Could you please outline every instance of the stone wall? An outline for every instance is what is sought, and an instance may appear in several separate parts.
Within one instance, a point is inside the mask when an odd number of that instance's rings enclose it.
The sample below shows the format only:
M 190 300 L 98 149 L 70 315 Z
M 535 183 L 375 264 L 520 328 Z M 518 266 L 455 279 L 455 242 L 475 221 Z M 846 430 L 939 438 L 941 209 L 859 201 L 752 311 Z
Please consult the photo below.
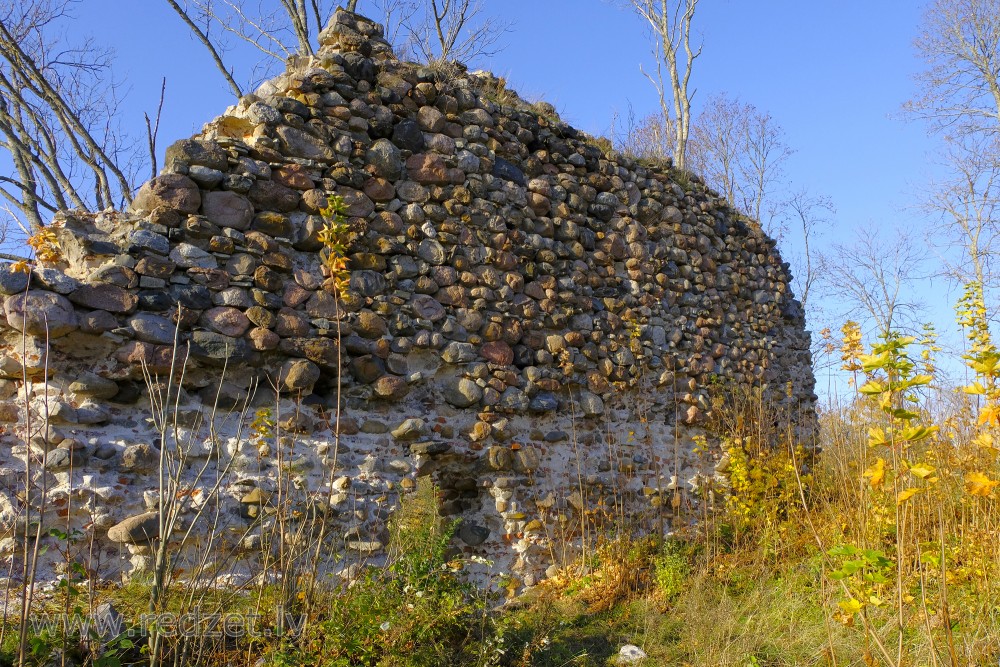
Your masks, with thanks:
M 491 75 L 397 62 L 375 23 L 338 10 L 315 57 L 292 59 L 288 70 L 208 124 L 199 135 L 169 147 L 163 172 L 140 189 L 129 213 L 61 214 L 55 222 L 63 261 L 26 274 L 0 268 L 4 313 L 0 418 L 4 423 L 0 461 L 0 515 L 9 531 L 0 546 L 7 554 L 29 524 L 72 524 L 95 540 L 99 574 L 108 578 L 149 565 L 150 540 L 157 536 L 158 470 L 164 460 L 186 457 L 180 479 L 194 500 L 183 508 L 176 533 L 199 521 L 190 540 L 227 554 L 227 577 L 253 576 L 274 507 L 321 508 L 330 552 L 376 558 L 384 545 L 386 516 L 418 475 L 432 474 L 440 487 L 441 514 L 462 519 L 457 546 L 468 554 L 488 556 L 529 584 L 572 551 L 588 518 L 610 496 L 638 524 L 670 524 L 696 499 L 699 480 L 715 475 L 713 456 L 691 451 L 711 408 L 711 393 L 752 386 L 810 428 L 814 401 L 808 332 L 775 243 L 696 178 L 606 152 L 598 142 L 560 121 L 548 104 L 527 104 Z M 321 260 L 322 209 L 332 193 L 344 198 L 350 223 L 350 289 L 339 298 Z M 208 498 L 220 500 L 214 522 L 197 513 Z M 45 507 L 36 507 L 45 481 Z M 35 491 L 24 494 L 26 473 Z

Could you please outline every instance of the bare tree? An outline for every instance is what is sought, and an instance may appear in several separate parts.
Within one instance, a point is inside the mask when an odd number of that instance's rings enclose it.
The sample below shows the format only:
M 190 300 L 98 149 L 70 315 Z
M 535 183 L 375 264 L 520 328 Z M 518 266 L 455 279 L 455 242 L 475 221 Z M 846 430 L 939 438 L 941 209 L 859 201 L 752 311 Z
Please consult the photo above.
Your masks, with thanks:
M 803 250 L 793 260 L 794 268 L 794 291 L 798 296 L 803 308 L 807 308 L 811 302 L 809 298 L 819 274 L 817 258 L 815 257 L 813 243 L 821 228 L 830 225 L 830 216 L 836 212 L 831 198 L 821 195 L 814 195 L 803 189 L 791 194 L 786 203 L 786 214 L 799 233 Z
M 782 180 L 784 163 L 793 152 L 784 140 L 784 131 L 769 113 L 758 110 L 755 106 L 724 94 L 712 96 L 695 121 L 690 138 L 688 163 L 692 170 L 701 174 L 709 184 L 716 188 L 746 215 L 759 222 L 769 235 L 780 236 L 782 230 L 772 228 L 781 208 L 776 189 Z
M 420 20 L 411 20 L 408 31 L 415 51 L 424 62 L 445 61 L 472 62 L 479 58 L 490 57 L 500 49 L 499 41 L 510 28 L 512 23 L 484 14 L 484 4 L 479 0 L 418 0 Z
M 1000 0 L 935 0 L 926 7 L 923 18 L 923 32 L 916 41 L 916 46 L 927 67 L 917 78 L 923 88 L 922 95 L 907 105 L 910 111 L 931 121 L 934 128 L 960 134 L 985 130 L 995 132 L 1000 125 Z
M 899 330 L 912 330 L 919 326 L 918 316 L 923 307 L 911 292 L 917 282 L 924 277 L 921 272 L 925 257 L 924 251 L 918 248 L 913 238 L 897 231 L 888 240 L 871 230 L 859 233 L 852 244 L 835 244 L 830 252 L 821 257 L 819 270 L 822 277 L 825 295 L 829 300 L 840 303 L 844 309 L 844 314 L 864 321 L 880 335 Z
M 611 136 L 614 148 L 628 156 L 637 159 L 658 162 L 669 160 L 672 156 L 673 130 L 668 119 L 661 114 L 651 114 L 640 119 L 636 118 L 633 108 L 630 106 L 628 112 L 624 117 L 616 111 L 612 118 Z
M 628 0 L 628 4 L 636 14 L 648 23 L 653 37 L 653 51 L 656 62 L 655 76 L 643 72 L 656 89 L 662 114 L 673 129 L 673 164 L 679 169 L 685 169 L 688 138 L 691 124 L 691 104 L 695 91 L 688 89 L 694 61 L 701 53 L 703 45 L 692 46 L 692 23 L 699 0 Z M 663 72 L 666 68 L 666 82 Z
M 932 186 L 922 208 L 941 219 L 942 224 L 933 230 L 937 243 L 942 240 L 960 249 L 960 261 L 949 261 L 945 258 L 948 273 L 961 284 L 973 280 L 982 285 L 986 298 L 999 287 L 991 266 L 1000 250 L 1000 159 L 1000 137 L 967 135 L 962 138 L 947 138 L 946 143 L 945 164 L 950 174 L 949 178 Z
M 0 147 L 9 157 L 10 169 L 0 173 L 0 193 L 8 215 L 7 226 L 15 224 L 27 235 L 42 228 L 48 215 L 62 209 L 98 210 L 127 203 L 131 198 L 130 163 L 139 158 L 128 149 L 116 124 L 117 102 L 116 87 L 110 72 L 111 54 L 88 39 L 69 44 L 58 36 L 71 17 L 71 0 L 46 0 L 30 3 L 0 0 Z
M 215 65 L 238 97 L 242 94 L 242 87 L 235 80 L 230 67 L 226 63 L 226 55 L 236 44 L 257 52 L 261 59 L 257 79 L 272 76 L 290 55 L 312 55 L 318 46 L 317 38 L 335 7 L 335 0 L 279 0 L 275 3 L 250 3 L 243 0 L 183 0 L 183 5 L 175 0 L 165 0 L 191 31 L 193 36 L 206 47 Z

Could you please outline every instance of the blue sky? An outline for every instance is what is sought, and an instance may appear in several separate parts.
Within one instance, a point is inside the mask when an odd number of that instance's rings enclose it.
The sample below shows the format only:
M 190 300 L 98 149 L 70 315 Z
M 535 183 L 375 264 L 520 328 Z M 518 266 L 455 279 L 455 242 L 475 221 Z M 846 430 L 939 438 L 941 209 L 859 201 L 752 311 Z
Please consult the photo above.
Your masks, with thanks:
M 849 242 L 858 228 L 902 228 L 919 235 L 928 223 L 911 205 L 932 174 L 933 143 L 920 123 L 903 120 L 901 105 L 917 91 L 913 76 L 921 66 L 912 43 L 919 29 L 922 3 L 898 0 L 823 2 L 780 0 L 702 0 L 694 23 L 705 48 L 692 77 L 696 106 L 715 93 L 725 92 L 770 113 L 783 128 L 789 145 L 796 151 L 785 167 L 792 186 L 830 197 L 837 209 L 832 226 L 824 231 L 818 243 Z M 630 104 L 638 117 L 657 111 L 656 94 L 638 67 L 651 67 L 650 43 L 642 23 L 617 0 L 485 0 L 487 12 L 513 18 L 514 24 L 497 56 L 479 65 L 507 78 L 510 86 L 529 99 L 543 99 L 555 105 L 565 120 L 592 134 L 607 135 L 614 112 L 627 113 Z M 170 142 L 193 134 L 234 100 L 206 54 L 163 1 L 145 0 L 123 11 L 121 0 L 83 0 L 75 28 L 115 47 L 118 73 L 129 85 L 125 108 L 141 137 L 142 111 L 154 113 L 163 76 L 167 77 L 167 96 L 159 138 L 160 155 Z M 951 320 L 950 302 L 955 298 L 938 279 L 922 290 L 943 330 Z M 253 61 L 235 61 L 238 80 L 253 68 Z M 789 237 L 784 251 L 789 255 L 798 252 L 797 241 Z M 363 13 L 372 3 L 361 0 L 359 8 Z M 814 321 L 813 328 L 839 323 Z

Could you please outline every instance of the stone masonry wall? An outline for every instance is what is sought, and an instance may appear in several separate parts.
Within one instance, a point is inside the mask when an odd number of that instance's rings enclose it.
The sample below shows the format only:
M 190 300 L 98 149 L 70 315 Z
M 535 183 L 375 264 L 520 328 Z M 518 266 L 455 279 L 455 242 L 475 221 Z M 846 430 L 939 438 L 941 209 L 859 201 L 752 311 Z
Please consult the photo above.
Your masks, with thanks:
M 382 553 L 387 515 L 418 475 L 432 474 L 440 489 L 441 514 L 461 519 L 457 549 L 491 558 L 529 585 L 573 551 L 590 511 L 612 495 L 638 524 L 676 521 L 696 498 L 699 480 L 715 475 L 715 458 L 691 451 L 718 389 L 754 386 L 808 427 L 815 399 L 803 314 L 773 241 L 695 178 L 607 153 L 595 141 L 558 120 L 550 105 L 525 103 L 491 75 L 422 67 L 396 60 L 375 23 L 338 10 L 314 58 L 293 58 L 287 71 L 210 122 L 199 135 L 169 147 L 163 172 L 140 189 L 129 213 L 61 214 L 54 225 L 64 261 L 25 273 L 0 268 L 4 315 L 0 361 L 0 519 L 7 531 L 0 548 L 7 555 L 30 525 L 73 524 L 96 544 L 95 570 L 106 579 L 149 566 L 150 542 L 156 542 L 160 448 L 187 456 L 181 478 L 192 498 L 170 540 L 194 523 L 190 544 L 210 545 L 226 556 L 225 577 L 253 577 L 273 506 L 322 507 L 332 569 Z M 321 210 L 332 193 L 345 199 L 350 220 L 350 289 L 338 300 L 320 258 Z M 163 429 L 158 399 L 172 384 L 170 418 L 178 427 Z M 214 523 L 197 513 L 210 496 L 219 500 Z M 35 491 L 24 494 L 27 474 Z

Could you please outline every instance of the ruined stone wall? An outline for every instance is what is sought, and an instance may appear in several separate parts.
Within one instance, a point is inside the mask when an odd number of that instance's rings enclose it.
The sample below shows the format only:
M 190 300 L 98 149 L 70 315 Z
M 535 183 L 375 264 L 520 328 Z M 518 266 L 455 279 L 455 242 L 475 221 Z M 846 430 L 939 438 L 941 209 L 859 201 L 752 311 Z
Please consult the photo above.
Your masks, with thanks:
M 637 523 L 670 524 L 695 500 L 700 478 L 714 475 L 714 458 L 691 450 L 711 407 L 710 393 L 752 386 L 808 426 L 815 399 L 805 320 L 773 241 L 695 178 L 605 152 L 599 143 L 561 122 L 549 105 L 528 105 L 491 76 L 397 62 L 375 24 L 340 10 L 323 36 L 318 56 L 292 59 L 288 71 L 210 122 L 199 135 L 169 147 L 162 173 L 140 189 L 129 213 L 62 214 L 57 231 L 63 262 L 24 273 L 0 268 L 4 315 L 0 392 L 0 517 L 8 531 L 0 546 L 7 554 L 28 526 L 71 523 L 95 538 L 98 574 L 109 577 L 149 565 L 150 540 L 156 538 L 157 474 L 163 461 L 185 456 L 181 479 L 189 496 L 172 540 L 194 522 L 190 543 L 227 553 L 225 577 L 253 576 L 275 510 L 322 519 L 329 556 L 377 557 L 384 545 L 386 516 L 418 475 L 431 474 L 440 486 L 441 514 L 462 519 L 456 545 L 466 553 L 488 556 L 530 585 L 572 550 L 590 511 L 612 496 Z M 321 260 L 322 209 L 334 193 L 348 206 L 350 287 L 339 299 Z M 217 500 L 212 523 L 197 509 Z M 45 507 L 36 506 L 45 481 Z M 35 491 L 24 494 L 26 473 Z

